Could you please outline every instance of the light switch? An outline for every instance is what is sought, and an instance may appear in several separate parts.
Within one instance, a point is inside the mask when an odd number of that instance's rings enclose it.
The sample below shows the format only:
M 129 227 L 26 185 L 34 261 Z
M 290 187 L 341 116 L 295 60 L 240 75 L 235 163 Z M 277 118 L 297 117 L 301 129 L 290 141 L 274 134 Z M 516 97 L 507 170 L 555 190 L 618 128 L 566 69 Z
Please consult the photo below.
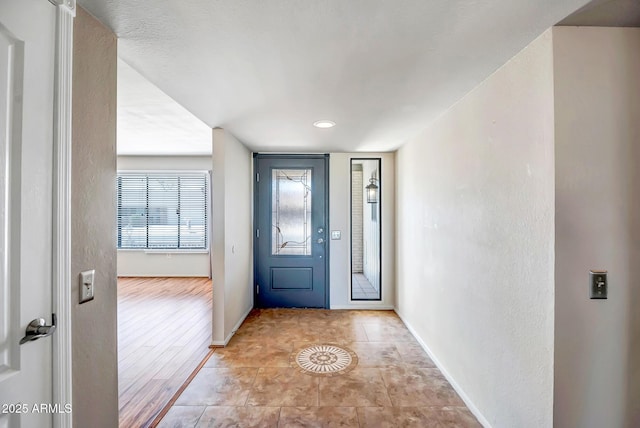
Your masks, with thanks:
M 596 271 L 592 270 L 590 273 L 590 299 L 607 299 L 608 284 L 607 283 L 607 271 Z
M 94 284 L 95 270 L 88 270 L 80 273 L 80 304 L 94 299 Z
M 331 231 L 331 239 L 334 240 L 340 240 L 341 238 L 341 231 L 339 230 L 335 230 Z

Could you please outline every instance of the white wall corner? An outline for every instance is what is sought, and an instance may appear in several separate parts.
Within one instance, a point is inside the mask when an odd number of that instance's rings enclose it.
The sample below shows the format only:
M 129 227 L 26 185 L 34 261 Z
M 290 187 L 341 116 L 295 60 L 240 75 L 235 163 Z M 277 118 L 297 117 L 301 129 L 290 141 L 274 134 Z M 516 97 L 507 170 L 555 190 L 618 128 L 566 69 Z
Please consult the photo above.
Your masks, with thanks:
M 214 128 L 212 132 L 212 176 L 211 183 L 212 201 L 210 231 L 211 229 L 211 264 L 213 303 L 212 318 L 212 345 L 219 346 L 224 343 L 225 297 L 225 258 L 224 254 L 225 244 L 225 160 L 224 129 Z
M 212 346 L 217 347 L 226 347 L 229 342 L 235 334 L 249 314 L 253 308 L 251 305 L 244 314 L 234 326 L 229 334 L 225 337 L 224 341 L 212 341 Z
M 457 393 L 471 412 L 482 426 L 486 428 L 491 428 L 491 425 L 470 398 L 446 369 L 441 362 L 417 333 L 415 329 L 406 320 L 397 309 L 393 309 L 403 322 L 412 335 L 431 359 Z
M 434 360 L 476 416 L 499 426 L 553 426 L 554 282 L 553 240 L 554 233 L 554 88 L 552 40 L 549 32 L 545 32 L 465 96 L 419 134 L 401 147 L 397 154 L 396 262 L 397 308 L 405 323 Z M 531 285 L 541 289 L 531 294 Z

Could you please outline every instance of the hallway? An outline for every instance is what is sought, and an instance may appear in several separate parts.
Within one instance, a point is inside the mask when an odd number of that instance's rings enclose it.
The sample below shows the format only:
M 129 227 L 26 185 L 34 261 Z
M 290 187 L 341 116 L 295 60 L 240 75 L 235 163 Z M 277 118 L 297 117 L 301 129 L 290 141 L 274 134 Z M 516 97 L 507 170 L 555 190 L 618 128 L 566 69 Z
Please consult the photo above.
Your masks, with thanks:
M 355 427 L 427 427 L 431 426 L 464 427 L 480 426 L 461 400 L 393 311 L 355 311 L 287 309 L 253 310 L 227 347 L 217 349 L 161 422 L 160 427 L 210 427 L 233 426 L 251 427 L 332 426 Z M 309 359 L 319 367 L 326 361 L 326 367 L 336 366 L 337 373 L 313 373 L 312 363 L 303 367 L 298 364 L 307 355 L 303 350 L 313 344 L 333 344 Z M 334 357 L 331 348 L 339 348 Z

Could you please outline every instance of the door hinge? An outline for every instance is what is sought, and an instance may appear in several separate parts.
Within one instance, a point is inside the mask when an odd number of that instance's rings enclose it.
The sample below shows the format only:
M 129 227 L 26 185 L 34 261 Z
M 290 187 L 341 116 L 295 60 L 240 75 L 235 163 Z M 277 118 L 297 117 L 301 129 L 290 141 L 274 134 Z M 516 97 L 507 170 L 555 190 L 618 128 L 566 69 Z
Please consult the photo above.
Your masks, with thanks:
M 256 238 L 259 238 L 260 236 L 260 234 L 259 229 L 256 229 Z
M 256 173 L 256 181 L 259 182 L 260 178 L 260 177 L 259 173 Z
M 256 294 L 259 294 L 259 285 L 256 284 Z

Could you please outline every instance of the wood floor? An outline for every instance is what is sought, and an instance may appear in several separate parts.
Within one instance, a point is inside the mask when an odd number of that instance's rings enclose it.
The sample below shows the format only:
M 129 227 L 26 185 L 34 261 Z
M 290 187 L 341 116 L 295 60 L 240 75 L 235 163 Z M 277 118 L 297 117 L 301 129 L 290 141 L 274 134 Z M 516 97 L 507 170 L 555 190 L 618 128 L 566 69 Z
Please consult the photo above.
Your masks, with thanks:
M 211 334 L 212 286 L 209 278 L 118 278 L 118 363 L 120 427 L 147 427 L 209 351 Z

